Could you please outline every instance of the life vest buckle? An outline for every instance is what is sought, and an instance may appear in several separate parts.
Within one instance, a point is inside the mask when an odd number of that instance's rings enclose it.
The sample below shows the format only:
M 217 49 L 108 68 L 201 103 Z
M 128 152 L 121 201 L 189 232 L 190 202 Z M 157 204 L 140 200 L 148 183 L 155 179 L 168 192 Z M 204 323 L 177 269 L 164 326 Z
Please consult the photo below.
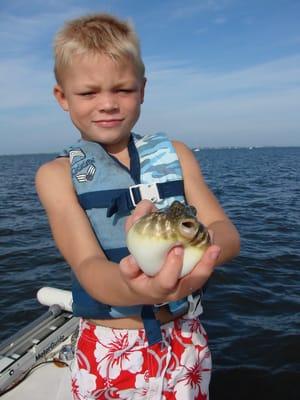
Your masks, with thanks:
M 159 194 L 158 188 L 156 183 L 151 183 L 153 184 L 139 184 L 131 186 L 129 188 L 130 197 L 133 204 L 135 208 L 138 202 L 138 200 L 136 203 L 136 200 L 134 196 L 134 189 L 139 189 L 140 196 L 142 200 L 146 199 L 149 200 L 154 203 L 162 200 Z

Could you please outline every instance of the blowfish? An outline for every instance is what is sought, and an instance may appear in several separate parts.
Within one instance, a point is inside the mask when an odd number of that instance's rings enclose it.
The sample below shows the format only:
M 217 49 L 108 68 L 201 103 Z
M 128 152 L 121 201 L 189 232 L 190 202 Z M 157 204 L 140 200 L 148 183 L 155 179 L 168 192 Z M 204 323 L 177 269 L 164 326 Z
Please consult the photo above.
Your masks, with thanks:
M 167 254 L 171 248 L 179 244 L 183 246 L 184 250 L 183 265 L 181 273 L 181 277 L 187 274 L 191 271 L 201 258 L 203 254 L 210 244 L 210 239 L 208 231 L 196 218 L 196 209 L 192 206 L 187 206 L 175 200 L 169 208 L 153 212 L 142 217 L 133 224 L 127 234 L 127 247 L 144 273 L 150 276 L 154 276 L 159 271 L 163 264 Z

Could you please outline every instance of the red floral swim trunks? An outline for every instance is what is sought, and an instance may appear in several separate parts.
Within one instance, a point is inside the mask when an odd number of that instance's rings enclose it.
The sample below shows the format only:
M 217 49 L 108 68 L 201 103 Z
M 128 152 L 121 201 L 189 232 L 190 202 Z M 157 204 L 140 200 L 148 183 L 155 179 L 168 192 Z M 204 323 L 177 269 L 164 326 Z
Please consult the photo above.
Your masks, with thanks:
M 146 338 L 144 329 L 134 330 L 113 329 L 94 325 L 86 321 L 82 321 L 77 346 L 76 355 L 72 371 L 72 391 L 74 399 L 79 400 L 95 399 L 162 400 L 176 399 L 181 400 L 209 400 L 208 390 L 211 372 L 211 357 L 207 342 L 207 334 L 198 319 L 187 319 L 183 317 L 161 326 L 163 342 L 149 346 Z

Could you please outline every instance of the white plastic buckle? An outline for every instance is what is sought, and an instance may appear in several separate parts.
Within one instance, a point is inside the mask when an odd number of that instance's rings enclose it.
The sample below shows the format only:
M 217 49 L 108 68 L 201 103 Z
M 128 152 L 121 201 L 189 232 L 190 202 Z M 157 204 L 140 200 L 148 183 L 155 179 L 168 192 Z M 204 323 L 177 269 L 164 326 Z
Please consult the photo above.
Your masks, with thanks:
M 152 183 L 154 184 L 140 184 L 134 185 L 129 187 L 129 191 L 131 200 L 134 206 L 134 208 L 137 204 L 134 198 L 133 189 L 135 188 L 139 188 L 140 193 L 141 197 L 142 200 L 146 199 L 151 201 L 152 202 L 158 202 L 162 200 L 159 195 L 158 188 L 156 183 Z

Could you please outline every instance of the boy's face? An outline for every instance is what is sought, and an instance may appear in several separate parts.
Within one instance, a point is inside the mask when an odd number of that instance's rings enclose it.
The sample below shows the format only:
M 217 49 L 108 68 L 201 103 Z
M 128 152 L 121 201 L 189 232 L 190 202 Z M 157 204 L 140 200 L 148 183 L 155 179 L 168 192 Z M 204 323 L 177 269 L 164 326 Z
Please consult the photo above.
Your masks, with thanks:
M 55 85 L 54 92 L 56 98 L 64 110 L 69 112 L 73 123 L 81 133 L 83 139 L 99 142 L 109 150 L 127 145 L 128 139 L 132 129 L 138 119 L 140 112 L 140 107 L 143 102 L 144 94 L 145 80 L 139 77 L 132 62 L 117 63 L 105 55 L 97 56 L 74 57 L 70 66 L 63 72 L 62 85 Z

